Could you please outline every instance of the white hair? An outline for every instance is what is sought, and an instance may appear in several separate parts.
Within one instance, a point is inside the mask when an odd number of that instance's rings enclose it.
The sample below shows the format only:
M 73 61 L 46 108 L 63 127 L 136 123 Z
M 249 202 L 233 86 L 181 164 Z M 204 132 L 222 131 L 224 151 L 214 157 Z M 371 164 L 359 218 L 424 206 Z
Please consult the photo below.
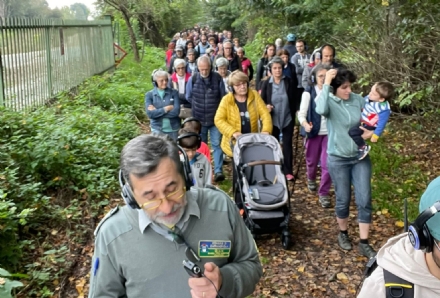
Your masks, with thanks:
M 199 66 L 201 62 L 205 62 L 208 63 L 209 66 L 213 65 L 211 64 L 211 60 L 210 57 L 206 56 L 202 56 L 198 58 L 197 61 L 197 66 Z
M 177 60 L 176 58 L 173 64 L 174 68 L 176 68 L 180 65 L 183 64 L 184 67 L 186 67 L 186 61 L 183 59 L 178 58 Z
M 282 40 L 283 39 L 280 38 L 276 39 L 275 44 L 277 47 L 281 47 L 282 45 Z
M 154 71 L 153 77 L 153 81 L 155 81 L 156 82 L 159 77 L 165 77 L 169 79 L 169 75 L 168 72 L 167 72 L 163 70 L 159 70 L 155 72 Z
M 225 58 L 223 57 L 219 57 L 215 62 L 217 68 L 220 67 L 225 66 L 229 66 L 229 61 Z

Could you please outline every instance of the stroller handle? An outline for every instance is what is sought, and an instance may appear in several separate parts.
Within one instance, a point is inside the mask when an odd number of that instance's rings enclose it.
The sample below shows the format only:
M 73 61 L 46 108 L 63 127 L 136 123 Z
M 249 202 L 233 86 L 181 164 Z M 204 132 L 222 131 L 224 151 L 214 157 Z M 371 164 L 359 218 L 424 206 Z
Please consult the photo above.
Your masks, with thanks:
M 279 161 L 275 161 L 261 160 L 262 161 L 257 161 L 249 162 L 243 165 L 243 168 L 251 167 L 261 165 L 281 165 L 283 164 Z

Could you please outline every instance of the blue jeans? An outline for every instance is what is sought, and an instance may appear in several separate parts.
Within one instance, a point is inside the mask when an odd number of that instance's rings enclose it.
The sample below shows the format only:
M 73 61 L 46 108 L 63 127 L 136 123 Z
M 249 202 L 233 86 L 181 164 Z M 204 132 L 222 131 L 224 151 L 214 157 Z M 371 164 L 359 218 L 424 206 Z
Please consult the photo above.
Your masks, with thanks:
M 221 138 L 222 136 L 218 129 L 217 129 L 215 125 L 210 125 L 212 126 L 202 126 L 201 134 L 202 140 L 203 142 L 208 143 L 208 130 L 210 134 L 210 137 L 211 145 L 214 151 L 213 153 L 214 161 L 214 174 L 221 173 L 222 173 L 223 157 L 223 152 L 220 146 Z
M 165 134 L 169 136 L 175 141 L 177 141 L 178 133 L 178 131 L 168 132 L 164 132 L 160 130 L 152 129 L 151 128 L 151 132 L 159 134 Z
M 358 211 L 358 223 L 371 223 L 372 219 L 371 188 L 371 174 L 372 176 L 371 162 L 369 156 L 365 157 L 362 161 L 355 158 L 344 158 L 331 155 L 328 155 L 327 165 L 330 175 L 335 187 L 336 201 L 335 211 L 338 218 L 345 219 L 349 217 L 349 211 L 351 196 L 351 184 L 354 187 L 355 201 Z

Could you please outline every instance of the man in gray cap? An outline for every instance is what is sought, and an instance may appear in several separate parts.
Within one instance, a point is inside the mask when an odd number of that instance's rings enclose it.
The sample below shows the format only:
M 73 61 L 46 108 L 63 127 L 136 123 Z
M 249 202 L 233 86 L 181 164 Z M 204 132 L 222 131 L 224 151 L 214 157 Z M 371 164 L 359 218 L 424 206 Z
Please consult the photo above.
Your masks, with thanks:
M 171 74 L 174 72 L 174 60 L 177 59 L 184 59 L 185 61 L 185 57 L 184 48 L 181 46 L 176 46 L 175 51 L 175 53 L 171 59 L 170 63 L 170 67 L 168 69 L 168 73 Z
M 431 182 L 422 196 L 419 205 L 420 214 L 415 221 L 410 227 L 408 233 L 402 234 L 390 239 L 379 251 L 376 257 L 378 267 L 374 271 L 374 258 L 369 262 L 372 273 L 365 281 L 358 298 L 368 298 L 372 297 L 381 298 L 389 297 L 413 298 L 440 297 L 440 200 L 440 176 Z

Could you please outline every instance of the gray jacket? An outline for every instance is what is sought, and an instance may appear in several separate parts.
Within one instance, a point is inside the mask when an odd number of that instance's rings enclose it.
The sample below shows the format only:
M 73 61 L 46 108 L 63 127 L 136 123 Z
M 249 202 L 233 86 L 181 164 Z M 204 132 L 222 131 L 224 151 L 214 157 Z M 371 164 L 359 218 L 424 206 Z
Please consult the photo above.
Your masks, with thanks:
M 186 244 L 178 244 L 157 232 L 158 226 L 153 224 L 143 225 L 142 212 L 125 206 L 108 214 L 101 222 L 96 231 L 95 249 L 92 264 L 89 298 L 137 298 L 141 297 L 156 298 L 191 298 L 188 282 L 189 276 L 182 266 L 183 260 L 187 259 L 185 254 Z M 223 280 L 219 296 L 239 298 L 252 294 L 262 274 L 262 269 L 255 243 L 230 197 L 220 190 L 208 188 L 193 188 L 185 194 L 188 202 L 183 219 L 182 234 L 189 246 L 201 256 L 206 255 L 206 243 L 230 246 L 226 253 L 230 256 L 225 256 L 225 249 L 208 249 L 214 255 L 220 251 L 221 256 L 213 257 L 207 256 L 198 264 L 202 269 L 205 263 L 212 262 L 219 266 Z
M 299 53 L 295 53 L 291 58 L 291 63 L 294 64 L 296 69 L 298 82 L 298 88 L 305 88 L 302 83 L 302 78 L 305 67 L 306 68 L 310 61 L 310 54 L 306 54 L 303 56 Z

